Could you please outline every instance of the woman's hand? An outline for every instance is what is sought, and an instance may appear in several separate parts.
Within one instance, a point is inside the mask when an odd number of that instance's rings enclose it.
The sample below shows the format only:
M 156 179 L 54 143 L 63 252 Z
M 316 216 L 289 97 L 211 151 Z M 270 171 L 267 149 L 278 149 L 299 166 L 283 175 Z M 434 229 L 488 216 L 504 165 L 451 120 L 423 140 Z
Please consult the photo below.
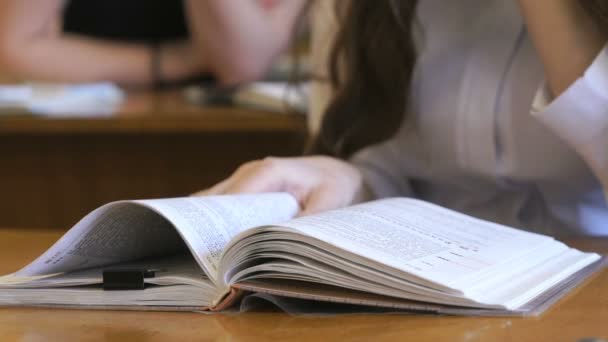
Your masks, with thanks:
M 74 34 L 63 33 L 61 25 L 64 4 L 64 0 L 49 0 L 40 2 L 36 0 L 0 0 L 0 70 L 4 73 L 9 73 L 18 79 L 74 83 L 85 82 L 114 81 L 126 85 L 147 85 L 154 81 L 150 68 L 151 53 L 149 44 L 112 41 Z M 161 58 L 164 78 L 169 81 L 195 74 L 203 69 L 205 60 L 195 56 L 194 51 L 188 44 L 176 44 L 166 49 L 168 55 Z
M 287 192 L 293 195 L 299 202 L 301 209 L 300 216 L 327 210 L 343 207 L 370 199 L 369 193 L 364 186 L 360 172 L 347 162 L 333 158 L 321 156 L 313 156 L 311 157 L 283 158 L 268 158 L 247 163 L 238 168 L 230 177 L 209 189 L 199 192 L 194 195 L 214 195 L 236 193 Z
M 208 71 L 208 64 L 203 50 L 190 39 L 186 40 L 162 43 L 159 48 L 159 58 L 161 63 L 158 77 L 159 77 L 165 82 L 174 82 L 201 75 L 204 72 Z

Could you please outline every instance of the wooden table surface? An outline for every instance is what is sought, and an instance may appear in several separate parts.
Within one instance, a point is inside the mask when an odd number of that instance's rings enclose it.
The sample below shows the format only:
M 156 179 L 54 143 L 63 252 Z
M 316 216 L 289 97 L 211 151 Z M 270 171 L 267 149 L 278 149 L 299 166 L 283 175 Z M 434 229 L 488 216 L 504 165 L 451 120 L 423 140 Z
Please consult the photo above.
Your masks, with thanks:
M 185 100 L 181 91 L 157 92 L 144 91 L 128 93 L 126 100 L 119 108 L 116 113 L 110 114 L 75 116 L 41 116 L 24 113 L 0 114 L 0 135 L 27 134 L 61 135 L 78 134 L 148 134 L 240 132 L 306 132 L 306 119 L 304 115 L 289 113 L 271 113 L 263 111 L 231 107 L 203 107 L 190 103 Z
M 124 104 L 117 113 L 109 116 L 47 117 L 19 114 L 0 114 L 0 226 L 67 229 L 88 212 L 105 203 L 116 200 L 184 196 L 212 185 L 226 177 L 244 162 L 269 156 L 289 156 L 302 154 L 307 133 L 305 116 L 220 107 L 203 107 L 187 103 L 180 91 L 129 93 Z
M 296 317 L 279 313 L 214 314 L 138 312 L 123 312 L 10 308 L 0 308 L 0 341 L 45 341 L 49 340 L 66 341 L 234 341 L 247 340 L 262 341 L 271 340 L 302 341 L 306 340 L 323 341 L 345 340 L 366 341 L 395 340 L 430 341 L 582 341 L 586 338 L 608 338 L 608 272 L 604 271 L 568 296 L 538 318 L 493 318 L 447 317 L 412 315 L 351 315 L 320 317 Z M 14 271 L 37 256 L 59 236 L 59 232 L 44 230 L 21 230 L 2 229 L 0 233 L 0 272 L 5 273 Z M 604 253 L 608 252 L 608 240 L 569 241 L 580 248 L 591 249 Z

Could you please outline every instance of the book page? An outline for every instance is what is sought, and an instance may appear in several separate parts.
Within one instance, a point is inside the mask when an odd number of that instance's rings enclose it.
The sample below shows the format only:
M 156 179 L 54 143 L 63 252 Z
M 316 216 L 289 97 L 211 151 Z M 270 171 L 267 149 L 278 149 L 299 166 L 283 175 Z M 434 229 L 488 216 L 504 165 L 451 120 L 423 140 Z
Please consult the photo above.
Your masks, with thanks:
M 146 259 L 112 265 L 111 268 L 116 269 L 145 269 L 154 271 L 154 276 L 144 279 L 146 283 L 166 286 L 171 285 L 189 285 L 203 287 L 207 288 L 211 292 L 216 289 L 190 255 L 180 255 L 158 258 Z M 37 279 L 33 279 L 30 277 L 19 277 L 12 275 L 0 277 L 0 288 L 29 288 L 33 289 L 40 288 L 53 288 L 103 284 L 103 272 L 105 268 L 92 268 L 85 270 L 59 274 Z M 215 293 L 210 293 L 209 296 L 213 295 Z
M 199 264 L 213 281 L 216 276 L 218 262 L 224 247 L 231 238 L 243 230 L 257 226 L 283 222 L 293 217 L 298 211 L 298 203 L 290 194 L 277 193 L 271 194 L 215 196 L 115 202 L 99 208 L 87 215 L 50 248 L 32 263 L 14 274 L 23 277 L 60 273 L 97 267 L 146 258 L 173 255 L 189 249 Z
M 413 199 L 388 199 L 296 219 L 282 225 L 293 229 L 337 247 L 333 252 L 340 254 L 339 249 L 352 253 L 350 257 L 359 258 L 373 267 L 390 272 L 397 270 L 429 280 L 440 285 L 455 287 L 458 282 L 479 272 L 491 269 L 496 265 L 538 249 L 541 245 L 554 241 L 552 238 L 507 227 L 474 218 L 428 203 Z
M 192 252 L 205 269 L 211 279 L 216 279 L 222 252 L 232 238 L 241 232 L 253 227 L 280 223 L 293 218 L 299 210 L 299 206 L 296 200 L 291 195 L 283 193 L 218 196 L 136 201 L 139 203 L 155 210 L 169 220 L 177 229 L 189 246 Z
M 81 220 L 44 253 L 34 261 L 19 271 L 14 275 L 22 277 L 46 275 L 86 269 L 146 258 L 163 256 L 176 254 L 188 250 L 182 239 L 170 223 L 160 215 L 149 209 L 128 201 L 110 203 L 103 206 L 90 213 Z

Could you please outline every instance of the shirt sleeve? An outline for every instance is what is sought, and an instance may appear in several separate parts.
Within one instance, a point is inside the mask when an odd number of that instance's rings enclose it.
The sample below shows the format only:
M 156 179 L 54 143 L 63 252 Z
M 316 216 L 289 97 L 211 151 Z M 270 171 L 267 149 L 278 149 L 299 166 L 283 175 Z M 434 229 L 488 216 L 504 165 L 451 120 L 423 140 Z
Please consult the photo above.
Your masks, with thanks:
M 375 198 L 398 197 L 412 196 L 413 194 L 409 181 L 401 169 L 402 158 L 399 152 L 398 141 L 393 139 L 383 143 L 365 148 L 354 155 L 350 160 L 352 164 L 360 170 L 363 180 Z
M 541 88 L 537 94 L 532 107 L 532 114 L 545 125 L 560 137 L 582 156 L 603 186 L 604 190 L 608 190 L 608 44 L 602 50 L 582 77 L 573 84 L 557 98 L 552 99 L 546 85 Z

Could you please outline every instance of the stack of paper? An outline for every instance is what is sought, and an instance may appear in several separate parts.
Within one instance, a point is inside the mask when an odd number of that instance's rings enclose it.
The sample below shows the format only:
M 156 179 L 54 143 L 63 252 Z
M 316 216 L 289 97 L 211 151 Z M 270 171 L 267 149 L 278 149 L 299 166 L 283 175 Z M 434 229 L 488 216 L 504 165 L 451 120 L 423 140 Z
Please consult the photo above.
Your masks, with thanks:
M 11 109 L 25 110 L 34 114 L 58 116 L 84 116 L 109 114 L 115 112 L 118 106 L 123 102 L 125 95 L 123 91 L 115 85 L 110 83 L 77 84 L 77 85 L 33 83 L 29 84 L 0 86 L 0 111 Z

